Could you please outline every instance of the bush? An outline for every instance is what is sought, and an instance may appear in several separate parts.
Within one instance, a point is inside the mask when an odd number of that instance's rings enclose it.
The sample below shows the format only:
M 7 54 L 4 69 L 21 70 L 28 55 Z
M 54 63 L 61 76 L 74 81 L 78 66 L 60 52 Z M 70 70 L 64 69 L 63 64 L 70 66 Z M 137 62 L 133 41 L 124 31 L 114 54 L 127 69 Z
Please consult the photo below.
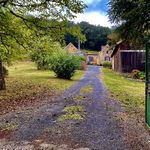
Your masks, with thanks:
M 136 69 L 132 70 L 131 74 L 128 76 L 134 79 L 139 79 L 144 80 L 145 78 L 145 73 L 140 71 Z
M 138 79 L 139 77 L 139 75 L 140 71 L 135 69 L 133 70 L 132 70 L 131 74 L 129 76 L 134 79 Z
M 104 68 L 110 68 L 111 70 L 112 66 L 111 62 L 107 61 L 104 61 L 102 65 Z
M 82 57 L 70 55 L 68 54 L 64 51 L 61 52 L 53 54 L 53 56 L 51 58 L 51 70 L 53 70 L 56 74 L 58 78 L 68 79 L 72 79 L 71 78 L 74 74 L 76 69 L 78 69 L 80 67 L 82 59 L 80 58 Z
M 145 72 L 139 72 L 139 79 L 144 80 L 146 77 Z

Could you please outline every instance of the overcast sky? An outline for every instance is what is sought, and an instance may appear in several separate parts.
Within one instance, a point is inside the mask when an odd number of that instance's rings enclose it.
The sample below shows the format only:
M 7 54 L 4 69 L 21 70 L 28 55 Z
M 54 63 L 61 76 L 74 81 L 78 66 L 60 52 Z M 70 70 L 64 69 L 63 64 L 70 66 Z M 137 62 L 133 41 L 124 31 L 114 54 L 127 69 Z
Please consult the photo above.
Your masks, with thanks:
M 89 24 L 99 25 L 103 26 L 110 27 L 112 26 L 110 22 L 109 21 L 107 14 L 107 10 L 108 8 L 107 6 L 108 0 L 82 0 L 87 4 L 88 8 L 86 9 L 85 10 L 84 14 L 77 14 L 77 18 L 73 20 L 75 21 L 74 22 L 78 23 L 77 22 L 85 21 L 91 23 Z

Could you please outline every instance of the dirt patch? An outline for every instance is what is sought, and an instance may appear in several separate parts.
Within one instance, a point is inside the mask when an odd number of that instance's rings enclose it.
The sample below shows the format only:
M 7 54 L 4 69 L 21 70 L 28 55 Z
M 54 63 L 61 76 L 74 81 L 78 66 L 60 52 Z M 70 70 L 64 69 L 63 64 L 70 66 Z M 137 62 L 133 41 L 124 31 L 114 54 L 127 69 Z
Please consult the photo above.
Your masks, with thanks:
M 50 90 L 49 91 L 42 93 L 36 94 L 31 96 L 21 97 L 17 99 L 1 100 L 0 101 L 0 115 L 6 114 L 7 113 L 12 112 L 16 110 L 21 109 L 21 110 L 25 108 L 26 107 L 34 105 L 37 105 L 37 103 L 42 103 L 46 100 L 51 99 L 49 98 L 53 96 L 57 94 L 54 91 Z
M 144 114 L 145 113 L 141 111 L 137 113 L 133 112 L 125 112 L 118 114 L 118 116 L 122 123 L 121 122 L 121 126 L 124 132 L 124 139 L 128 145 L 129 143 L 133 150 L 141 150 L 141 147 L 144 150 L 149 150 L 150 148 L 150 130 L 149 132 L 145 125 Z
M 11 132 L 10 130 L 1 130 L 0 128 L 0 139 L 6 138 L 4 139 L 9 139 Z

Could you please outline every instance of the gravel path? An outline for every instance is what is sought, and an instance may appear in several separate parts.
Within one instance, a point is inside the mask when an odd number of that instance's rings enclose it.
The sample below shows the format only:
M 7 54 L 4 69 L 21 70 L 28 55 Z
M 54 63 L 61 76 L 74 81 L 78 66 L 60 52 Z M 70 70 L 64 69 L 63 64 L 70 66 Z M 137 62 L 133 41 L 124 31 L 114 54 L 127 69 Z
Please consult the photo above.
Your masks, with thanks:
M 33 108 L 32 107 L 22 111 L 11 113 L 5 115 L 0 118 L 1 123 L 2 133 L 4 133 L 0 142 L 0 149 L 19 149 L 22 150 L 24 149 L 31 150 L 47 149 L 52 150 L 71 150 L 75 149 L 82 150 L 123 150 L 127 149 L 128 150 L 132 149 L 129 144 L 125 143 L 124 134 L 121 127 L 120 122 L 117 118 L 117 114 L 123 111 L 120 105 L 117 101 L 112 101 L 108 98 L 106 90 L 100 78 L 100 68 L 97 66 L 89 66 L 87 71 L 84 77 L 78 83 L 58 97 L 53 97 L 52 101 L 38 106 Z

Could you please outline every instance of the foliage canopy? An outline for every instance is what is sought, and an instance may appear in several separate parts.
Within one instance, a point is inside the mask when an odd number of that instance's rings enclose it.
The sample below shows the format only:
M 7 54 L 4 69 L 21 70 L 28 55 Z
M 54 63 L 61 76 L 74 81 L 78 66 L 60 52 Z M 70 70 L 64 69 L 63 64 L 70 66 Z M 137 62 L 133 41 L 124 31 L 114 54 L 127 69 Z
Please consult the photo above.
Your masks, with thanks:
M 33 50 L 37 48 L 35 45 L 39 42 L 41 37 L 49 37 L 49 41 L 57 41 L 61 42 L 64 34 L 64 30 L 67 19 L 71 19 L 75 17 L 75 14 L 84 12 L 82 11 L 86 6 L 83 1 L 77 0 L 40 0 L 1 0 L 0 3 L 0 90 L 5 89 L 5 83 L 3 73 L 3 69 L 2 64 L 4 60 L 8 62 L 16 58 L 20 54 L 24 53 L 24 50 Z
M 77 13 L 82 13 L 84 8 L 86 7 L 84 3 L 82 1 L 78 0 L 74 1 L 75 0 L 41 0 L 37 1 L 33 0 L 1 0 L 0 3 L 0 40 L 1 54 L 1 58 L 8 57 L 6 58 L 10 58 L 6 55 L 14 50 L 15 52 L 21 49 L 20 46 L 26 49 L 28 45 L 31 48 L 33 48 L 33 44 L 30 43 L 31 39 L 36 41 L 37 39 L 36 38 L 41 36 L 50 35 L 51 40 L 55 40 L 62 39 L 63 31 L 64 33 L 65 22 L 67 19 L 71 19 L 76 16 L 74 15 Z
M 102 45 L 106 45 L 107 41 L 107 36 L 111 33 L 111 29 L 107 27 L 98 26 L 92 25 L 87 22 L 82 22 L 77 24 L 71 23 L 70 22 L 70 26 L 77 26 L 81 28 L 81 31 L 84 36 L 85 34 L 86 41 L 83 42 L 85 43 L 81 43 L 81 47 L 82 49 L 97 50 L 99 51 L 100 50 Z M 78 45 L 78 39 L 73 36 L 70 34 L 66 34 L 65 39 L 67 44 L 71 42 L 76 46 Z
M 117 29 L 118 33 L 121 35 L 122 39 L 128 40 L 137 44 L 144 44 L 145 42 L 145 36 L 149 35 L 150 33 L 150 3 L 146 0 L 110 0 L 109 3 L 109 12 L 108 10 L 109 17 L 111 21 L 119 26 Z

